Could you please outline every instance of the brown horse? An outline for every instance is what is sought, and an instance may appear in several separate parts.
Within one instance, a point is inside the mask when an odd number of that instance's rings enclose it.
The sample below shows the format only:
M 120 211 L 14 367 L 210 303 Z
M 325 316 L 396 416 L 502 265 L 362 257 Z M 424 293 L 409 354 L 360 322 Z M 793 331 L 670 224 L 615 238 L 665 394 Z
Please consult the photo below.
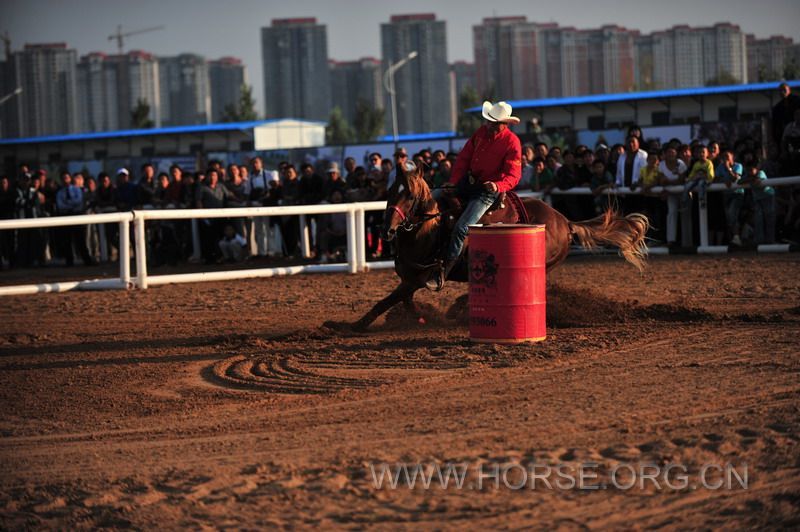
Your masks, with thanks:
M 357 330 L 364 330 L 377 318 L 398 303 L 403 302 L 410 311 L 415 312 L 413 294 L 424 286 L 436 267 L 440 266 L 439 259 L 444 239 L 449 237 L 449 228 L 441 229 L 447 214 L 441 210 L 419 170 L 406 174 L 398 169 L 397 179 L 389 189 L 383 229 L 385 241 L 395 241 L 395 270 L 401 281 L 398 287 L 351 326 Z M 580 222 L 572 222 L 544 202 L 537 199 L 528 198 L 521 200 L 531 223 L 546 225 L 546 266 L 548 271 L 564 260 L 574 236 L 583 248 L 591 249 L 600 244 L 609 244 L 618 248 L 621 256 L 642 272 L 647 253 L 645 238 L 649 225 L 646 216 L 636 213 L 623 217 L 608 209 L 603 216 Z M 466 261 L 462 260 L 450 274 L 448 280 L 466 282 L 468 278 Z

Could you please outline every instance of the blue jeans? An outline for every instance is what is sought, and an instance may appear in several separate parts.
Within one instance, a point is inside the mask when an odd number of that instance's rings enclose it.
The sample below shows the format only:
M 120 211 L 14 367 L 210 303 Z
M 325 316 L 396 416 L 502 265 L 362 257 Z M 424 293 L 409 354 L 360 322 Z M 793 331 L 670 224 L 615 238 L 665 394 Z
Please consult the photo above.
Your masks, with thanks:
M 739 235 L 739 219 L 744 201 L 744 194 L 734 193 L 725 191 L 724 194 L 724 200 L 726 220 L 731 237 Z
M 775 225 L 776 221 L 775 204 L 775 197 L 772 195 L 764 195 L 754 200 L 755 211 L 754 215 L 755 219 L 755 230 L 756 242 L 759 244 L 767 244 L 775 242 Z
M 468 231 L 468 226 L 477 223 L 479 220 L 498 198 L 499 193 L 484 190 L 479 192 L 470 194 L 468 203 L 458 220 L 453 230 L 447 251 L 447 260 L 455 260 L 460 256 Z
M 684 189 L 683 193 L 682 200 L 683 205 L 688 205 L 689 201 L 689 195 L 692 190 L 696 188 L 698 189 L 698 197 L 701 202 L 704 202 L 706 197 L 706 189 L 708 184 L 706 178 L 696 178 L 684 184 Z

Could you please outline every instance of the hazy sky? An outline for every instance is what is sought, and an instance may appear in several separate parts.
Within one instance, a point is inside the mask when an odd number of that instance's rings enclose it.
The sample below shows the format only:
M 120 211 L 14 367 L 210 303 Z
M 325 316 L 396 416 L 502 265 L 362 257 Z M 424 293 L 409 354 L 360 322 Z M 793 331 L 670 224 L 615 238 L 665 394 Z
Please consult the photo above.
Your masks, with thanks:
M 120 23 L 127 31 L 164 24 L 166 30 L 130 37 L 125 50 L 140 49 L 160 55 L 172 55 L 183 52 L 199 53 L 211 59 L 229 55 L 243 58 L 260 109 L 264 100 L 260 48 L 260 27 L 269 25 L 272 18 L 313 16 L 327 26 L 329 55 L 332 59 L 348 60 L 366 56 L 380 57 L 380 23 L 388 21 L 391 14 L 431 12 L 447 22 L 448 60 L 472 60 L 471 28 L 487 16 L 526 15 L 530 21 L 551 22 L 585 28 L 614 23 L 648 32 L 677 24 L 706 25 L 719 21 L 729 21 L 740 25 L 744 31 L 762 37 L 781 33 L 800 42 L 800 0 L 663 0 L 652 2 L 646 0 L 538 1 L 497 0 L 482 2 L 427 0 L 374 1 L 348 0 L 310 1 L 223 0 L 0 0 L 0 33 L 8 31 L 15 49 L 29 42 L 66 42 L 81 55 L 93 51 L 116 52 L 116 44 L 106 39 Z

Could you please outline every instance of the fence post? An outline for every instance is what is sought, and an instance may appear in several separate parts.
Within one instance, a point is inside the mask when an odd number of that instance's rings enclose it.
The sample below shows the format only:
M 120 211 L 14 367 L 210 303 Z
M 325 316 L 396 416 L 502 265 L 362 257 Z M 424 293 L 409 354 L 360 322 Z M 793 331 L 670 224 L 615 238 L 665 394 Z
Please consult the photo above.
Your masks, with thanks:
M 109 258 L 107 242 L 106 238 L 107 236 L 105 228 L 106 224 L 97 224 L 98 236 L 99 241 L 100 261 L 103 262 L 107 262 Z
M 300 229 L 301 247 L 301 251 L 303 258 L 307 259 L 311 257 L 311 247 L 309 227 L 307 218 L 305 214 L 301 214 L 299 222 Z
M 118 256 L 120 272 L 120 281 L 126 285 L 130 285 L 130 224 L 129 220 L 120 220 L 119 225 Z
M 707 204 L 700 203 L 698 213 L 699 232 L 700 242 L 700 247 L 708 247 L 709 245 L 708 214 L 707 209 Z M 708 193 L 706 193 L 706 198 L 708 197 Z
M 137 287 L 143 289 L 147 289 L 147 267 L 146 246 L 145 219 L 134 213 L 135 240 L 135 244 L 137 279 Z
M 192 260 L 198 261 L 202 259 L 201 246 L 201 242 L 199 228 L 199 222 L 197 218 L 192 218 L 191 221 L 192 245 Z
M 358 273 L 358 261 L 357 252 L 358 246 L 356 238 L 358 238 L 357 231 L 356 214 L 355 209 L 351 207 L 346 213 L 347 221 L 347 256 L 350 273 Z
M 365 271 L 367 266 L 366 259 L 366 239 L 365 216 L 365 212 L 363 208 L 359 208 L 356 212 L 356 240 L 357 248 L 356 246 L 357 260 L 357 270 L 361 272 Z

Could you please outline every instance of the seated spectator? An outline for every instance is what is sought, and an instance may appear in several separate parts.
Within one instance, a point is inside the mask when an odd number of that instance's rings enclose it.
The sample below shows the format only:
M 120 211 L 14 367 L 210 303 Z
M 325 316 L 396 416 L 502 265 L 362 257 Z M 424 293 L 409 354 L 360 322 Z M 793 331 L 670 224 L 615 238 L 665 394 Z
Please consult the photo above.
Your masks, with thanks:
M 640 174 L 638 182 L 631 185 L 631 190 L 635 190 L 640 185 L 642 186 L 643 194 L 649 194 L 652 188 L 660 184 L 659 177 L 659 165 L 660 161 L 657 153 L 649 153 L 647 157 L 647 165 L 640 169 Z
M 247 243 L 244 237 L 240 234 L 236 232 L 233 225 L 228 224 L 224 226 L 223 236 L 218 243 L 223 260 L 230 263 L 241 262 L 247 257 Z
M 706 190 L 708 185 L 714 181 L 715 175 L 713 164 L 708 158 L 708 148 L 701 144 L 698 144 L 695 149 L 695 154 L 696 160 L 690 169 L 684 189 L 682 199 L 683 203 L 682 208 L 687 210 L 693 189 L 697 189 L 699 202 L 701 208 L 705 208 L 706 204 Z
M 716 169 L 716 173 L 720 181 L 726 185 L 727 189 L 723 194 L 723 198 L 726 222 L 730 239 L 730 243 L 736 246 L 742 246 L 739 222 L 745 196 L 745 189 L 739 186 L 741 180 L 743 176 L 743 168 L 741 164 L 735 162 L 733 152 L 729 150 L 724 150 L 720 156 L 720 162 Z
M 775 192 L 773 188 L 762 183 L 768 178 L 764 172 L 760 170 L 756 163 L 750 162 L 745 167 L 745 173 L 742 182 L 750 184 L 754 207 L 754 211 L 755 239 L 757 244 L 768 244 L 774 242 L 776 217 L 775 214 Z

